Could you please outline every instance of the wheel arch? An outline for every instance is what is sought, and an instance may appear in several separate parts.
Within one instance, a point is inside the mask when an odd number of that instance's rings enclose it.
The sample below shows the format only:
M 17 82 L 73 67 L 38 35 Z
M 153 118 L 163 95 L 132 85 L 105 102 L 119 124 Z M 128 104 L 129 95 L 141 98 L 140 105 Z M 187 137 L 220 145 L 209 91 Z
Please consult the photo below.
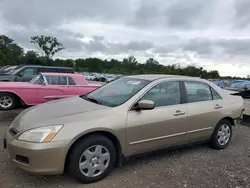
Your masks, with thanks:
M 119 160 L 123 160 L 120 158 L 123 156 L 122 152 L 122 148 L 120 142 L 116 136 L 112 133 L 106 130 L 102 130 L 98 131 L 95 131 L 89 132 L 80 136 L 75 140 L 71 143 L 66 152 L 64 167 L 64 169 L 68 169 L 67 168 L 68 161 L 70 157 L 70 154 L 74 148 L 77 143 L 81 141 L 87 137 L 97 135 L 101 135 L 106 137 L 110 140 L 111 140 L 114 145 L 116 149 L 116 162 L 118 163 L 122 162 Z
M 18 100 L 19 104 L 24 105 L 26 105 L 26 103 L 21 96 L 20 96 L 16 93 L 12 91 L 0 91 L 0 95 L 2 93 L 6 93 L 14 95 Z
M 233 118 L 228 116 L 223 118 L 219 121 L 226 120 L 227 120 L 232 124 L 230 125 L 235 126 L 235 123 Z

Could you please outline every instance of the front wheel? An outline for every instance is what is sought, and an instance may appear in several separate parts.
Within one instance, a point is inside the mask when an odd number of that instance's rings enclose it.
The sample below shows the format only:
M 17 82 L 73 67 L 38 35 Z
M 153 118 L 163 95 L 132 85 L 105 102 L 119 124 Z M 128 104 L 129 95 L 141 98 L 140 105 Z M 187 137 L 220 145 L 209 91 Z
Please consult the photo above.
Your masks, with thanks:
M 213 148 L 218 149 L 222 149 L 226 148 L 229 144 L 231 140 L 232 136 L 232 126 L 230 122 L 231 121 L 225 120 L 221 120 L 217 125 L 215 128 L 215 129 L 211 138 L 211 144 Z
M 111 140 L 110 140 L 104 136 L 100 135 L 92 135 L 78 142 L 73 148 L 70 155 L 68 166 L 69 172 L 71 176 L 83 183 L 90 183 L 98 181 L 106 177 L 113 168 L 114 168 L 116 160 L 116 150 Z
M 0 110 L 10 110 L 15 108 L 17 104 L 17 100 L 16 96 L 10 93 L 0 93 Z

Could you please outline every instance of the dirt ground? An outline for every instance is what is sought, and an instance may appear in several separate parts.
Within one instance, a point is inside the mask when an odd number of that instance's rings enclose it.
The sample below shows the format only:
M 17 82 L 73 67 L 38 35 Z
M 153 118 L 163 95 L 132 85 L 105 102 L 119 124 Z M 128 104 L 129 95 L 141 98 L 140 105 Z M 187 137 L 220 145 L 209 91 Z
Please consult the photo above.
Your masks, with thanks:
M 234 133 L 232 141 L 228 148 L 220 151 L 211 149 L 208 145 L 204 144 L 172 151 L 163 154 L 146 157 L 127 162 L 125 166 L 116 169 L 105 179 L 97 183 L 85 185 L 79 183 L 70 178 L 67 174 L 55 176 L 32 176 L 18 169 L 9 161 L 7 152 L 3 148 L 2 140 L 4 133 L 7 129 L 10 122 L 20 110 L 15 111 L 0 113 L 0 188 L 61 188 L 109 188 L 113 187 L 126 188 L 182 188 L 203 188 L 232 188 L 250 188 L 250 127 L 239 125 L 234 128 Z

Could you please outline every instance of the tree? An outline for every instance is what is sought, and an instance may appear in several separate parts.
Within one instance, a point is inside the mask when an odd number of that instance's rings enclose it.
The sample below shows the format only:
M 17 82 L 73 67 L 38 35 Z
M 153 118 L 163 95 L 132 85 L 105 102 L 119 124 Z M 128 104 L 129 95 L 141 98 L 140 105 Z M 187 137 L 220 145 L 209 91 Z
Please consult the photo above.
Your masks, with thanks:
M 52 58 L 55 54 L 56 53 L 66 48 L 60 43 L 56 37 L 45 36 L 41 35 L 42 36 L 37 36 L 31 37 L 31 41 L 29 42 L 37 44 L 39 47 L 44 53 L 45 57 L 49 58 L 48 59 Z
M 15 43 L 14 43 L 12 38 L 11 40 L 8 36 L 4 35 L 0 35 L 0 63 L 1 65 L 14 64 L 19 64 L 20 61 L 23 56 L 23 48 L 22 48 Z
M 128 58 L 124 58 L 122 62 L 123 68 L 126 72 L 127 74 L 135 72 L 137 69 L 139 64 L 135 57 L 133 56 L 129 56 Z
M 28 64 L 32 65 L 33 63 L 33 65 L 38 64 L 42 64 L 42 62 L 40 58 L 39 59 L 39 55 L 36 51 L 30 50 L 31 51 L 27 51 L 23 58 L 23 62 L 24 64 Z

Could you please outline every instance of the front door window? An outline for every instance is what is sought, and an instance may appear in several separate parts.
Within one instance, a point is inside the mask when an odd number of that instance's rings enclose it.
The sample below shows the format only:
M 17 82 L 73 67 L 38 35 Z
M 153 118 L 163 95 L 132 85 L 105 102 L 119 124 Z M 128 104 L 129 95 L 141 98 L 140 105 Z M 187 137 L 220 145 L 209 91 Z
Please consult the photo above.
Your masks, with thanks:
M 167 81 L 169 82 L 164 82 L 159 84 L 155 86 L 146 93 L 141 99 L 142 100 L 150 100 L 154 102 L 155 103 L 155 107 L 160 107 L 165 106 L 176 105 L 181 103 L 181 96 L 180 89 L 180 85 L 178 81 Z

